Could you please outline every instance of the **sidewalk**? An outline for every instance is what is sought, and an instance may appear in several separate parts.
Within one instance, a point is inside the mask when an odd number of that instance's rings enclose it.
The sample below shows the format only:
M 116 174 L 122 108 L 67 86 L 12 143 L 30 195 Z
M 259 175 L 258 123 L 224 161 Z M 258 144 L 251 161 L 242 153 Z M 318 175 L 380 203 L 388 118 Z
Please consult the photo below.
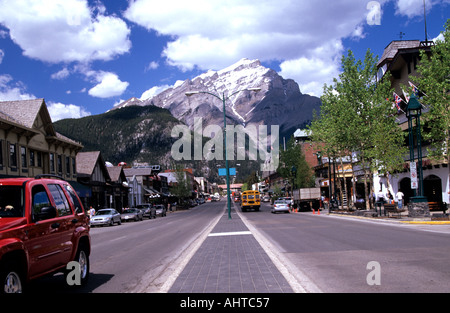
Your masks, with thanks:
M 168 293 L 293 293 L 292 289 L 288 282 L 280 272 L 235 211 L 232 205 L 231 214 L 231 219 L 228 219 L 228 211 L 224 212 L 219 221 L 169 289 Z

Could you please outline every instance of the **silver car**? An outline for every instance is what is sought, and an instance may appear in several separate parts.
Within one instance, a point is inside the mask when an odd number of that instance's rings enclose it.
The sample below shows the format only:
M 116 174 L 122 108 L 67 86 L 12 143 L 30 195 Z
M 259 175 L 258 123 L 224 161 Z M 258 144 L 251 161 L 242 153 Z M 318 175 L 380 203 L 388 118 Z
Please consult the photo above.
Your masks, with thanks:
M 132 221 L 130 220 L 137 221 L 142 221 L 143 219 L 143 212 L 140 210 L 136 208 L 132 208 L 124 210 L 121 216 L 122 221 Z
M 271 211 L 271 213 L 276 213 L 281 212 L 290 213 L 289 206 L 288 202 L 285 200 L 276 200 L 273 205 Z
M 113 226 L 115 222 L 116 223 L 121 224 L 121 216 L 119 212 L 112 208 L 108 208 L 106 209 L 102 209 L 97 211 L 95 215 L 90 219 L 90 225 L 93 226 L 106 225 Z

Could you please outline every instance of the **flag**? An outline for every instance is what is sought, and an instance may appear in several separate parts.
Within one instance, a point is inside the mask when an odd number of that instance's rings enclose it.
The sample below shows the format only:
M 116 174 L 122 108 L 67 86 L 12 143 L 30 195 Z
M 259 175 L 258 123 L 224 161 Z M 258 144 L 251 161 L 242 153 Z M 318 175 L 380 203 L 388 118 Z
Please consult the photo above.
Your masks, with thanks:
M 422 95 L 428 96 L 426 94 L 422 92 L 413 84 L 409 81 L 409 85 L 410 85 L 413 91 L 413 92 L 416 96 L 418 98 L 420 97 L 420 93 Z
M 407 103 L 409 102 L 410 98 L 410 97 L 402 88 L 402 91 Z
M 401 110 L 400 105 L 400 103 L 404 100 L 394 92 L 393 94 L 394 96 L 394 100 L 395 106 L 396 106 L 398 111 L 400 111 Z

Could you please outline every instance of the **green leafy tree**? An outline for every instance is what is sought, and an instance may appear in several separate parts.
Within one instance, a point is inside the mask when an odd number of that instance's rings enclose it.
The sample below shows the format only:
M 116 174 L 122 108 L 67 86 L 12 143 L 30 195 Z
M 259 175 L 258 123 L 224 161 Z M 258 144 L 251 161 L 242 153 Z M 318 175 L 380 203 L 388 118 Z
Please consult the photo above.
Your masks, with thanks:
M 421 61 L 418 67 L 419 76 L 414 79 L 420 90 L 426 94 L 421 100 L 430 110 L 424 113 L 425 120 L 428 121 L 427 126 L 430 131 L 423 133 L 424 140 L 430 141 L 431 145 L 428 150 L 429 156 L 435 159 L 440 160 L 446 159 L 448 164 L 450 152 L 450 68 L 450 18 L 445 25 L 445 31 L 442 33 L 444 40 L 438 40 L 435 45 L 431 49 L 429 56 L 425 51 L 421 51 Z
M 320 116 L 315 118 L 311 126 L 313 141 L 323 144 L 323 154 L 339 159 L 343 168 L 342 157 L 350 156 L 353 151 L 357 161 L 365 172 L 364 177 L 370 177 L 371 172 L 375 170 L 381 172 L 390 172 L 401 167 L 406 150 L 403 146 L 404 135 L 396 122 L 395 110 L 391 102 L 386 100 L 391 93 L 389 77 L 385 77 L 382 81 L 375 81 L 377 69 L 377 60 L 368 49 L 364 61 L 356 60 L 353 54 L 349 49 L 348 55 L 342 57 L 342 72 L 339 77 L 334 79 L 332 87 L 325 85 Z M 369 190 L 366 178 L 364 181 L 366 206 L 369 206 Z
M 282 178 L 288 179 L 291 185 L 293 181 L 295 188 L 305 188 L 314 186 L 314 176 L 311 168 L 307 162 L 301 146 L 295 143 L 295 139 L 291 137 L 287 144 L 286 150 L 285 151 L 281 149 L 280 154 L 280 164 L 278 172 Z

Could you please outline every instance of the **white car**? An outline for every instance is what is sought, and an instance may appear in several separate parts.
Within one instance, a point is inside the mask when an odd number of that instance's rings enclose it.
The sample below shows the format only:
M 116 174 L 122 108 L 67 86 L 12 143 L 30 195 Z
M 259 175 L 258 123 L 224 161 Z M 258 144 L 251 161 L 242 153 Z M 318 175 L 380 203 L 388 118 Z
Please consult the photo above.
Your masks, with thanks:
M 108 225 L 113 226 L 115 222 L 116 223 L 120 225 L 121 223 L 121 216 L 119 212 L 112 208 L 107 208 L 109 209 L 102 209 L 96 212 L 96 213 L 90 220 L 90 226 Z
M 290 213 L 290 208 L 288 203 L 284 200 L 276 200 L 273 205 L 271 211 L 271 213 L 276 213 L 281 212 Z

